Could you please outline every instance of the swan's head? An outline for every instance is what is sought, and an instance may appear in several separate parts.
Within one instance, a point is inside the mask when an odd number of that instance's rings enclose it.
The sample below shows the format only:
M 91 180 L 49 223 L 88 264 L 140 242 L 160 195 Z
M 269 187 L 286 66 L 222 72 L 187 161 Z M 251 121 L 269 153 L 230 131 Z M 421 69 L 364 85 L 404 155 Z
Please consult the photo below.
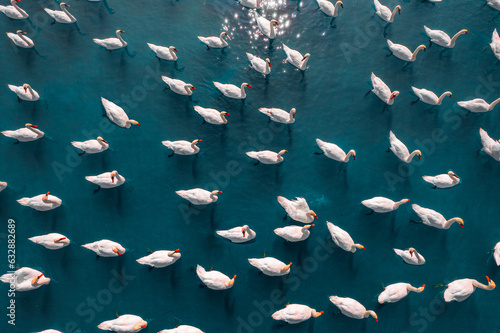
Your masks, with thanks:
M 99 136 L 99 137 L 96 138 L 97 141 L 107 143 L 107 141 L 103 139 L 103 138 Z
M 123 247 L 119 246 L 116 246 L 112 248 L 112 251 L 118 255 L 119 256 L 125 253 L 125 249 Z
M 307 215 L 311 215 L 312 216 L 316 219 L 318 219 L 318 217 L 314 211 L 312 210 L 310 210 L 307 214 Z
M 26 123 L 25 126 L 27 128 L 36 128 L 39 126 L 31 124 L 30 123 Z
M 421 287 L 417 288 L 417 292 L 419 293 L 423 291 L 425 289 L 426 285 L 424 283 Z
M 343 9 L 344 7 L 343 6 L 343 2 L 341 1 L 337 1 L 336 5 L 340 5 Z
M 492 288 L 490 289 L 494 289 L 496 286 L 495 282 L 492 280 L 487 276 L 486 277 L 486 278 L 488 282 L 488 286 Z
M 415 248 L 411 247 L 408 249 L 408 250 L 410 254 L 410 256 L 414 256 L 412 255 L 416 252 Z
M 354 246 L 358 249 L 366 250 L 365 249 L 365 247 L 363 245 L 359 244 L 354 244 Z
M 242 86 L 248 87 L 251 88 L 252 86 L 251 85 L 247 83 L 243 83 Z
M 228 38 L 229 39 L 230 39 L 228 34 L 226 32 L 222 32 L 220 35 L 220 39 L 221 38 L 224 36 Z
M 220 191 L 221 190 L 213 190 L 215 191 L 211 191 L 211 192 L 212 195 L 216 195 L 224 192 Z
M 138 121 L 134 120 L 130 120 L 130 123 L 134 125 L 140 126 L 140 123 Z
M 421 157 L 422 154 L 420 150 L 415 150 L 415 152 L 417 156 L 419 159 L 420 161 Z
M 312 309 L 311 313 L 313 317 L 317 318 L 318 317 L 322 315 L 323 313 L 324 315 L 324 311 L 317 312 L 315 309 Z
M 135 332 L 136 331 L 142 328 L 146 328 L 147 326 L 147 322 L 143 320 L 139 323 L 139 324 L 134 327 Z
M 168 256 L 175 257 L 180 257 L 180 251 L 181 250 L 177 249 L 176 250 L 168 252 Z
M 120 30 L 116 30 L 116 34 L 126 33 L 124 32 L 126 31 Z
M 311 56 L 310 55 L 309 53 L 308 53 L 306 53 L 301 61 L 303 61 Z
M 189 89 L 196 90 L 193 86 L 192 84 L 187 84 L 186 83 L 185 88 Z
M 70 7 L 71 6 L 63 2 L 62 3 L 61 1 L 60 6 Z
M 292 108 L 290 112 L 291 112 L 292 116 L 295 117 L 296 109 L 294 108 Z
M 33 279 L 32 279 L 31 283 L 33 286 L 38 285 L 44 285 L 50 283 L 50 278 L 45 277 L 43 273 L 41 274 Z
M 292 262 L 288 263 L 290 264 L 284 266 L 282 269 L 282 271 L 286 271 L 289 270 L 292 264 Z
M 192 143 L 193 144 L 197 144 L 198 142 L 202 142 L 202 140 L 200 139 L 195 139 L 197 140 L 193 140 Z
M 219 113 L 222 115 L 227 116 L 230 114 L 228 112 L 224 111 L 223 111 Z
M 244 238 L 246 236 L 246 232 L 249 230 L 249 226 L 248 225 L 244 225 L 241 230 L 242 230 L 242 234 Z
M 308 229 L 315 226 L 315 224 L 308 224 L 310 225 L 306 225 L 302 228 L 307 229 Z
M 356 154 L 355 150 L 350 150 L 349 153 L 352 153 L 353 159 L 356 160 Z
M 42 200 L 44 201 L 48 200 L 48 197 L 50 193 L 50 191 L 48 192 L 46 192 L 46 194 L 42 196 Z
M 22 34 L 26 35 L 28 33 L 21 31 L 23 30 L 17 30 L 16 33 L 17 34 L 19 35 Z
M 286 150 L 281 150 L 277 155 L 277 160 L 281 159 L 280 158 L 283 154 L 289 152 Z
M 468 34 L 468 30 L 466 29 L 464 29 L 460 31 L 462 34 Z
M 427 48 L 426 46 L 422 44 L 421 46 L 420 44 L 418 48 L 424 50 L 422 51 L 426 52 Z
M 400 93 L 399 91 L 395 91 L 393 92 L 392 92 L 390 96 L 390 100 L 394 99 L 394 98 L 400 94 Z
M 402 6 L 398 5 L 396 7 L 398 11 L 398 14 L 401 14 L 401 7 Z
M 116 171 L 112 171 L 110 174 L 110 175 L 112 182 L 113 184 L 115 180 L 115 179 L 118 175 L 118 172 Z
M 448 171 L 448 175 L 451 177 L 456 177 L 458 179 L 459 178 L 457 174 L 456 174 L 452 171 Z
M 54 239 L 54 243 L 58 243 L 69 244 L 70 242 L 68 238 L 66 237 L 60 237 L 62 238 L 58 238 Z
M 279 24 L 277 20 L 273 19 L 269 22 L 273 25 L 279 26 Z
M 456 218 L 456 221 L 460 226 L 462 229 L 464 226 L 464 222 L 462 218 Z
M 270 58 L 266 58 L 265 60 L 269 66 L 270 67 L 271 67 L 271 63 L 269 59 Z
M 25 83 L 25 84 L 22 85 L 22 86 L 24 89 L 26 93 L 29 87 L 30 89 L 30 85 Z
M 169 46 L 169 50 L 172 50 L 178 52 L 178 50 L 173 46 Z

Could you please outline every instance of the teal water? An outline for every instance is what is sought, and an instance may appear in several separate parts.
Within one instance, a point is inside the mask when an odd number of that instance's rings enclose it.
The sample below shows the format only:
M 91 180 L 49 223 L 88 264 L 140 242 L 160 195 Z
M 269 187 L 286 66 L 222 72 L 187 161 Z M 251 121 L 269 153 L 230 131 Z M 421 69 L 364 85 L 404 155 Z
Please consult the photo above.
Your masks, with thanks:
M 480 97 L 490 102 L 500 96 L 499 67 L 488 45 L 493 29 L 499 26 L 494 9 L 482 6 L 484 1 L 446 0 L 438 4 L 402 1 L 402 13 L 387 30 L 388 38 L 411 48 L 428 43 L 422 25 L 451 34 L 466 27 L 470 34 L 460 37 L 455 48 L 444 52 L 436 44 L 418 55 L 416 62 L 403 69 L 403 61 L 387 55 L 383 21 L 376 17 L 370 3 L 346 0 L 333 29 L 313 1 L 264 1 L 263 15 L 275 15 L 283 28 L 272 45 L 257 33 L 248 10 L 231 0 L 195 1 L 71 1 L 69 10 L 78 20 L 78 26 L 53 24 L 42 7 L 57 8 L 55 1 L 23 1 L 20 5 L 31 15 L 31 23 L 0 17 L 0 31 L 25 30 L 34 41 L 37 51 L 14 48 L 6 36 L 0 38 L 1 57 L 0 78 L 1 129 L 16 129 L 30 121 L 47 134 L 41 141 L 13 145 L 13 139 L 0 138 L 0 179 L 10 186 L 0 193 L 2 234 L 7 234 L 7 219 L 16 220 L 17 264 L 42 270 L 53 281 L 37 290 L 16 294 L 16 327 L 8 326 L 5 314 L 0 323 L 1 332 L 35 332 L 50 328 L 68 332 L 96 332 L 99 322 L 115 318 L 116 314 L 137 314 L 149 322 L 147 333 L 182 324 L 197 326 L 205 332 L 498 332 L 498 291 L 478 290 L 463 303 L 444 304 L 441 289 L 432 286 L 462 278 L 474 278 L 485 283 L 485 274 L 498 282 L 500 276 L 489 251 L 500 239 L 496 190 L 500 185 L 500 164 L 482 153 L 478 131 L 481 126 L 495 139 L 500 138 L 497 111 L 467 117 L 455 102 Z M 272 230 L 289 224 L 275 196 L 304 196 L 319 217 L 310 237 L 305 243 L 285 244 Z M 446 217 L 462 216 L 466 227 L 440 230 L 407 222 L 416 218 L 410 203 L 438 210 Z M 326 312 L 322 317 L 297 325 L 280 325 L 269 316 L 289 303 L 301 303 Z M 327 298 L 332 295 L 349 296 L 377 312 L 380 322 L 343 317 Z M 428 285 L 422 294 L 413 294 L 396 304 L 377 306 L 376 298 L 383 285 L 397 282 Z M 239 277 L 231 290 L 218 292 L 202 288 L 194 270 L 197 264 Z M 173 191 L 196 187 L 222 189 L 219 202 L 204 209 L 189 208 Z M 357 158 L 340 171 L 336 162 L 314 154 L 316 137 L 357 151 Z M 262 276 L 246 260 L 265 254 L 293 264 L 290 275 L 284 278 Z M 173 266 L 151 271 L 135 262 L 149 250 L 180 249 L 183 257 Z M 102 116 L 101 96 L 116 102 L 142 124 L 127 130 L 114 126 Z M 351 255 L 336 247 L 329 238 L 325 220 L 345 229 L 367 249 Z M 403 166 L 393 154 L 385 153 L 390 129 L 412 150 L 420 147 L 423 159 Z M 15 203 L 18 198 L 48 192 L 64 200 L 61 208 L 41 213 Z M 360 201 L 375 196 L 412 200 L 394 213 L 369 215 Z M 119 242 L 128 250 L 121 258 L 99 258 L 79 245 L 104 238 Z M 117 169 L 128 181 L 122 187 L 93 194 L 95 187 L 83 177 Z M 254 243 L 236 245 L 214 236 L 213 231 L 247 224 L 258 233 Z M 400 94 L 388 110 L 373 93 L 365 97 L 372 71 Z M 161 140 L 202 139 L 200 155 L 170 157 Z M 289 150 L 282 166 L 255 165 L 243 152 L 256 149 Z M 450 89 L 454 96 L 433 109 L 421 102 L 412 105 L 411 85 L 440 93 Z M 256 110 L 260 107 L 297 108 L 297 122 L 290 127 L 271 123 Z M 109 152 L 79 157 L 69 142 L 94 138 L 100 134 L 111 144 Z M 251 84 L 245 103 L 221 98 L 210 81 Z M 462 178 L 462 184 L 449 190 L 432 190 L 420 177 L 447 172 L 450 168 Z M 58 231 L 71 239 L 71 246 L 53 252 L 29 241 L 28 237 Z M 204 124 L 192 107 L 197 104 L 230 112 L 226 128 Z M 113 37 L 116 29 L 124 29 L 129 48 L 109 53 L 92 43 L 92 38 Z M 304 75 L 284 62 L 282 43 L 312 56 Z M 164 90 L 161 74 L 191 82 L 197 89 L 191 99 Z M 6 85 L 28 83 L 43 96 L 37 103 L 18 102 Z M 224 29 L 232 36 L 228 50 L 207 50 L 195 36 L 217 35 Z M 268 80 L 248 68 L 245 52 L 271 58 L 272 72 Z M 179 48 L 179 65 L 158 61 L 145 42 Z M 428 259 L 422 267 L 405 265 L 391 249 L 415 247 Z M 7 285 L 3 286 L 1 308 L 8 306 Z M 2 246 L 5 255 L 0 271 L 8 271 L 6 246 Z

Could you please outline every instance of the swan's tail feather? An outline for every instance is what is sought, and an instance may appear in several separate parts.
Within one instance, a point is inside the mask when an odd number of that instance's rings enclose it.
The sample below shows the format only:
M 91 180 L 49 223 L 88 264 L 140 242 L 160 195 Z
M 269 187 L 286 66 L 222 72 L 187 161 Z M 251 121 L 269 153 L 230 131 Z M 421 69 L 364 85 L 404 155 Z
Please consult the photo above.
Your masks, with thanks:
M 17 200 L 18 203 L 24 206 L 27 206 L 29 202 L 30 198 L 26 197 L 24 198 L 20 198 L 22 199 Z
M 16 89 L 17 87 L 13 85 L 8 84 L 8 87 L 11 91 L 16 92 Z
M 75 147 L 79 149 L 82 149 L 82 142 L 74 141 L 70 143 Z
M 10 283 L 10 280 L 13 278 L 14 274 L 12 273 L 8 273 L 6 274 L 2 274 L 4 275 L 0 276 L 0 281 L 6 283 Z
M 197 275 L 201 278 L 202 276 L 206 274 L 206 270 L 203 267 L 199 265 L 197 265 L 197 267 L 196 271 Z
M 164 141 L 162 141 L 162 144 L 165 146 L 170 149 L 172 148 L 172 142 L 168 140 Z
M 258 159 L 258 155 L 257 152 L 256 152 L 250 151 L 252 152 L 246 152 L 246 155 L 252 158 Z

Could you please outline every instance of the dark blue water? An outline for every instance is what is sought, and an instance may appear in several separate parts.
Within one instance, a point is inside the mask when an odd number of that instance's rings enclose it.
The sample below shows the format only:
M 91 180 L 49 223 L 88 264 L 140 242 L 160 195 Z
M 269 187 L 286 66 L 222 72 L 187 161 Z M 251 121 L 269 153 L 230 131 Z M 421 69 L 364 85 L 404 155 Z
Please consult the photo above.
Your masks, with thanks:
M 15 145 L 9 138 L 0 139 L 0 179 L 10 184 L 0 195 L 2 232 L 6 236 L 8 217 L 16 220 L 17 264 L 42 270 L 53 282 L 34 291 L 16 294 L 16 327 L 8 326 L 5 314 L 0 324 L 1 332 L 34 332 L 53 327 L 64 332 L 96 332 L 99 323 L 122 314 L 137 314 L 150 322 L 145 332 L 155 332 L 181 323 L 199 327 L 206 332 L 452 332 L 498 332 L 498 291 L 478 290 L 464 303 L 444 304 L 438 285 L 465 277 L 485 282 L 485 274 L 498 281 L 500 276 L 489 251 L 499 239 L 497 193 L 500 165 L 480 151 L 479 127 L 496 139 L 500 138 L 498 111 L 466 117 L 455 101 L 483 98 L 490 102 L 500 96 L 500 79 L 492 52 L 487 48 L 494 28 L 499 26 L 495 12 L 481 1 L 447 0 L 437 4 L 402 1 L 402 13 L 387 30 L 389 39 L 413 48 L 428 43 L 422 25 L 447 31 L 451 35 L 465 27 L 470 33 L 459 38 L 455 48 L 444 52 L 436 44 L 418 55 L 415 63 L 403 69 L 403 62 L 388 55 L 382 23 L 368 2 L 346 0 L 333 29 L 313 1 L 265 1 L 261 14 L 279 19 L 282 29 L 273 44 L 258 35 L 249 12 L 232 0 L 128 1 L 91 2 L 71 1 L 69 10 L 78 20 L 78 27 L 52 23 L 42 7 L 57 8 L 55 1 L 25 1 L 20 4 L 30 15 L 31 23 L 0 17 L 0 31 L 27 30 L 38 51 L 14 48 L 6 36 L 0 38 L 1 57 L 0 80 L 1 130 L 19 128 L 29 121 L 47 133 L 43 140 Z M 289 224 L 275 196 L 304 196 L 320 218 L 308 241 L 286 245 L 272 230 Z M 305 304 L 326 312 L 322 317 L 298 325 L 282 326 L 269 317 L 289 302 Z M 440 230 L 408 222 L 416 218 L 410 203 L 437 210 L 447 217 L 462 216 L 466 226 Z M 384 285 L 401 281 L 428 286 L 422 294 L 412 294 L 395 305 L 377 306 L 376 297 Z M 343 317 L 327 298 L 332 295 L 350 296 L 378 313 L 379 322 Z M 202 288 L 194 270 L 197 264 L 239 277 L 231 290 L 218 292 Z M 314 154 L 316 137 L 357 151 L 357 158 L 340 171 L 336 162 Z M 151 250 L 180 248 L 183 257 L 172 267 L 150 271 L 134 261 Z M 294 263 L 289 277 L 265 277 L 247 263 L 247 258 L 265 255 Z M 196 187 L 223 190 L 218 203 L 203 209 L 190 208 L 174 191 Z M 117 103 L 142 124 L 127 130 L 114 126 L 102 116 L 101 95 Z M 367 248 L 352 255 L 336 247 L 328 238 L 327 219 L 345 229 Z M 404 166 L 392 153 L 385 153 L 390 129 L 411 149 L 422 149 L 423 159 Z M 358 203 L 373 196 L 412 200 L 394 213 L 365 216 L 368 211 Z M 64 200 L 62 207 L 41 214 L 14 201 L 48 191 Z M 99 258 L 79 245 L 104 238 L 116 241 L 128 249 L 121 258 Z M 248 224 L 258 233 L 254 243 L 237 245 L 214 236 L 214 230 Z M 365 97 L 372 71 L 394 89 L 402 92 L 388 110 L 373 93 Z M 117 169 L 127 180 L 125 186 L 92 194 L 95 187 L 83 177 Z M 200 155 L 170 157 L 161 140 L 202 139 Z M 281 167 L 256 165 L 243 153 L 256 149 L 289 150 Z M 412 104 L 411 85 L 439 93 L 450 89 L 454 96 L 433 109 L 422 103 Z M 79 157 L 69 142 L 94 138 L 100 134 L 111 144 L 109 152 Z M 296 122 L 291 128 L 270 122 L 256 110 L 260 107 L 297 108 Z M 28 237 L 58 231 L 71 239 L 71 246 L 53 252 L 28 241 Z M 463 184 L 448 190 L 433 190 L 420 176 L 444 173 L 451 169 L 461 177 Z M 236 84 L 251 83 L 245 103 L 220 97 L 211 81 Z M 192 110 L 195 104 L 230 112 L 226 128 L 207 124 Z M 124 29 L 129 48 L 109 53 L 92 42 L 92 38 L 113 37 L 116 29 Z M 304 75 L 284 61 L 281 43 L 312 56 Z M 161 74 L 181 79 L 197 88 L 192 99 L 164 90 Z M 37 103 L 18 102 L 6 85 L 28 83 L 43 96 Z M 233 37 L 227 50 L 207 50 L 195 37 L 217 35 L 224 29 Z M 178 66 L 157 60 L 145 42 L 179 48 Z M 423 267 L 405 265 L 391 249 L 415 247 L 428 259 Z M 273 70 L 268 80 L 248 67 L 245 51 L 271 60 Z M 1 272 L 8 271 L 6 246 L 2 246 L 5 260 L 0 262 Z M 2 286 L 2 309 L 9 303 L 6 285 Z

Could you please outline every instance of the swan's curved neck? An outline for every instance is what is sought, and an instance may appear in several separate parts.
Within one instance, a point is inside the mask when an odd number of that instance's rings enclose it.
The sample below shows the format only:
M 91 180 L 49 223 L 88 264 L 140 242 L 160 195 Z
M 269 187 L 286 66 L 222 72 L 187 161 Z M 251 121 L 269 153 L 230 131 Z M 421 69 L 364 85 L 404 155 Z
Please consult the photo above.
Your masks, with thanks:
M 220 113 L 220 116 L 224 124 L 228 123 L 227 122 L 227 119 L 226 119 L 224 114 Z
M 417 293 L 421 292 L 421 289 L 414 287 L 409 284 L 408 284 L 406 289 L 409 291 L 413 292 L 417 292 Z
M 199 150 L 199 147 L 197 146 L 197 142 L 192 142 L 191 145 L 192 149 L 195 150 Z
M 273 36 L 275 34 L 274 25 L 272 21 L 270 21 L 270 35 Z
M 449 228 L 453 223 L 458 222 L 458 218 L 454 217 L 456 218 L 452 218 L 445 222 L 444 226 L 445 228 Z
M 420 260 L 423 258 L 421 256 L 415 249 L 414 252 L 413 252 L 417 259 Z
M 344 159 L 345 162 L 348 162 L 351 155 L 352 156 L 354 154 L 354 150 L 350 150 L 347 154 Z
M 40 134 L 42 134 L 42 132 L 36 128 L 30 127 L 28 127 L 28 129 L 39 135 Z
M 334 10 L 333 14 L 336 15 L 337 15 L 338 11 L 338 7 L 340 6 L 341 2 L 342 1 L 337 1 L 334 7 Z
M 413 157 L 419 153 L 415 150 L 415 151 L 412 152 L 407 158 L 408 163 L 412 161 Z
M 500 102 L 500 98 L 497 99 L 490 104 L 488 108 L 488 111 L 491 111 L 496 105 L 497 104 Z
M 175 58 L 175 54 L 173 50 L 174 49 L 169 48 L 169 52 L 172 58 L 174 59 Z
M 438 97 L 437 104 L 441 104 L 443 99 L 444 99 L 444 97 L 452 95 L 452 93 L 447 91 L 448 92 L 444 92 L 439 98 Z
M 462 30 L 458 32 L 451 38 L 449 46 L 452 47 L 454 47 L 456 41 L 459 36 L 466 33 L 466 30 Z
M 223 40 L 224 33 L 223 31 L 219 36 L 220 39 L 223 44 L 225 42 L 224 38 Z
M 242 84 L 240 88 L 241 96 L 245 96 L 246 95 L 244 87 L 245 87 L 245 84 Z
M 491 290 L 495 288 L 494 286 L 489 284 L 490 285 L 485 285 L 481 283 L 476 280 L 473 280 L 472 284 L 474 285 L 472 286 L 482 289 L 487 290 Z
M 425 49 L 425 46 L 424 45 L 420 45 L 420 46 L 416 48 L 414 52 L 412 53 L 411 60 L 414 61 L 417 55 L 420 50 Z
M 403 199 L 399 201 L 394 203 L 394 209 L 396 209 L 401 205 L 407 202 L 407 200 Z
M 101 146 L 105 146 L 105 142 L 101 140 L 97 140 Z
M 301 70 L 305 70 L 307 68 L 307 64 L 310 57 L 309 56 L 305 58 L 307 59 L 304 59 L 300 67 Z
M 358 249 L 363 249 L 364 247 L 363 245 L 359 244 L 353 244 L 351 247 L 351 252 L 355 252 Z
M 26 38 L 25 38 L 24 34 L 20 33 L 17 35 L 25 42 L 29 45 L 33 43 L 30 41 Z
M 189 85 L 185 85 L 184 88 L 188 94 L 191 94 L 192 92 Z
M 370 316 L 374 317 L 372 318 L 377 318 L 377 316 L 375 312 L 371 310 L 369 310 L 364 313 L 364 317 L 366 318 Z
M 42 197 L 42 200 L 43 202 L 48 204 L 53 203 L 55 202 L 53 201 L 48 197 L 50 196 L 46 196 L 46 197 L 44 200 Z
M 295 115 L 296 114 L 292 111 L 290 111 L 289 114 L 289 119 L 290 121 L 294 119 Z
M 212 193 L 211 192 L 210 197 L 214 202 L 218 200 L 218 196 L 214 193 Z
M 16 1 L 17 0 L 11 0 L 11 5 L 22 14 L 24 15 L 24 14 L 21 9 L 17 6 Z
M 392 12 L 392 13 L 389 20 L 391 23 L 394 19 L 395 15 L 398 11 L 399 8 L 396 6 Z
M 117 32 L 116 35 L 118 39 L 119 39 L 122 44 L 123 45 L 127 44 L 126 43 L 121 36 L 121 33 L 119 32 Z

